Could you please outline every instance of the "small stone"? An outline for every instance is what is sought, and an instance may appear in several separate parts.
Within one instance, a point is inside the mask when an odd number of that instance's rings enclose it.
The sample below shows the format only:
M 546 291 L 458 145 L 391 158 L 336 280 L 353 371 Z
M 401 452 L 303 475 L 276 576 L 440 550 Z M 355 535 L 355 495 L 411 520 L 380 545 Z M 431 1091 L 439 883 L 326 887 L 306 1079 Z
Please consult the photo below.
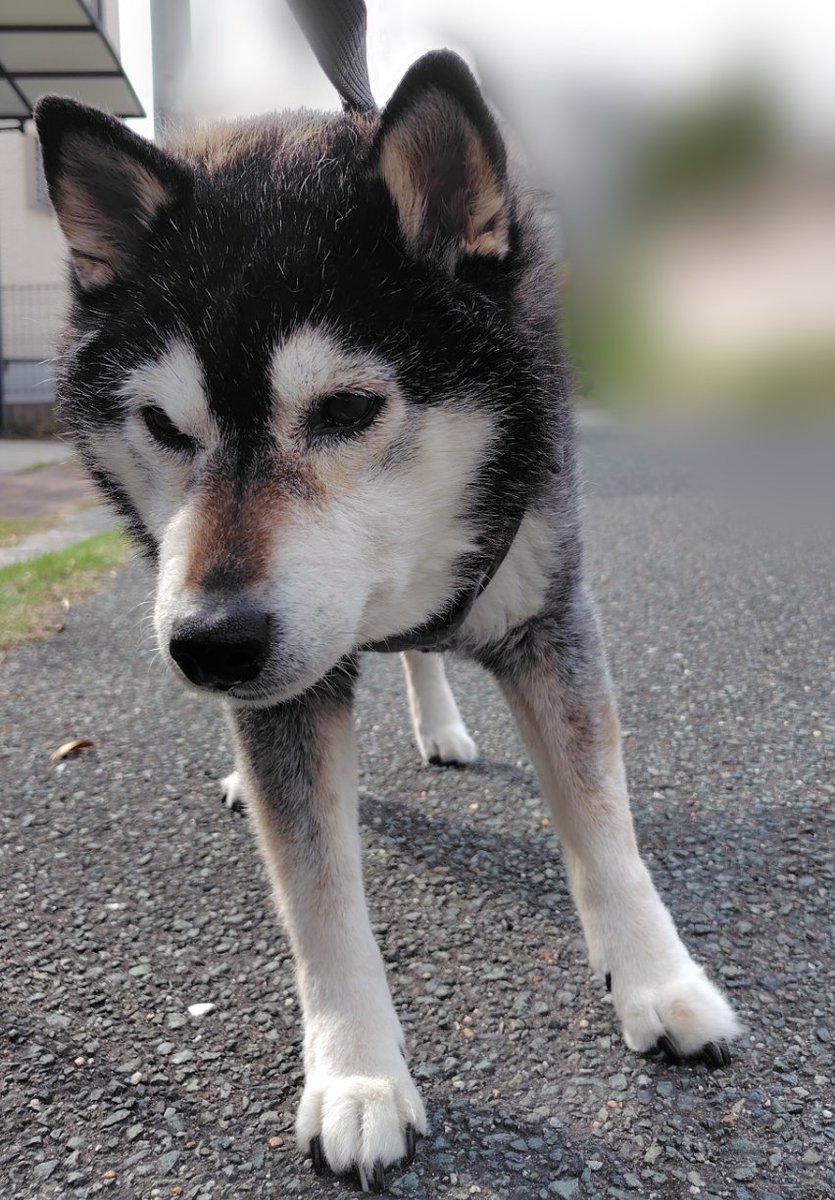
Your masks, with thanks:
M 626 1076 L 622 1073 L 617 1073 L 609 1078 L 609 1086 L 616 1091 L 626 1090 L 627 1084 Z
M 188 1006 L 188 1012 L 192 1017 L 199 1018 L 207 1015 L 214 1010 L 216 1006 L 210 1002 L 202 1002 L 193 1004 Z
M 107 1115 L 102 1122 L 102 1127 L 110 1127 L 123 1121 L 129 1117 L 129 1111 L 122 1109 L 116 1109 Z
M 70 1023 L 69 1018 L 65 1015 L 59 1012 L 49 1013 L 47 1017 L 47 1025 L 51 1027 L 64 1029 L 68 1027 Z
M 555 1181 L 550 1184 L 550 1189 L 554 1194 L 566 1200 L 570 1200 L 574 1197 L 578 1195 L 580 1182 L 579 1178 L 574 1177 L 569 1179 Z
M 143 1130 L 142 1124 L 133 1124 L 126 1129 L 125 1134 L 128 1141 L 132 1142 L 138 1137 L 139 1137 Z
M 814 1165 L 821 1161 L 821 1155 L 813 1149 L 808 1149 L 803 1155 L 803 1162 L 808 1165 Z
M 185 1123 L 181 1114 L 172 1106 L 168 1106 L 165 1110 L 163 1115 L 166 1122 L 169 1126 L 177 1132 L 183 1132 L 185 1129 Z
M 189 1049 L 183 1049 L 172 1055 L 171 1062 L 176 1065 L 181 1065 L 194 1059 L 195 1056 L 193 1051 Z
M 754 1164 L 750 1163 L 745 1163 L 734 1169 L 733 1174 L 733 1178 L 739 1181 L 745 1181 L 753 1179 L 756 1173 L 756 1168 Z
M 180 1152 L 176 1150 L 172 1150 L 160 1156 L 158 1163 L 159 1168 L 161 1173 L 166 1174 L 170 1173 L 174 1168 L 180 1156 Z
M 33 1175 L 39 1180 L 47 1180 L 53 1173 L 58 1165 L 58 1159 L 43 1161 L 34 1170 Z

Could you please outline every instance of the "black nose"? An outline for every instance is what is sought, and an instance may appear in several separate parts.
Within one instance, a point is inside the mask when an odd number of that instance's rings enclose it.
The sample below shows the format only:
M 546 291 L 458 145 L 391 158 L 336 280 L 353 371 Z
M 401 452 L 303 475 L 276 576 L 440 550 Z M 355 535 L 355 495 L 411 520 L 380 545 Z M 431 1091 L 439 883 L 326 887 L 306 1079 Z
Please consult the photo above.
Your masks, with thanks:
M 255 610 L 244 609 L 210 618 L 191 617 L 175 626 L 170 641 L 169 648 L 171 656 L 189 680 L 196 685 L 216 690 L 227 691 L 236 685 L 252 681 L 259 673 L 269 653 L 269 615 Z

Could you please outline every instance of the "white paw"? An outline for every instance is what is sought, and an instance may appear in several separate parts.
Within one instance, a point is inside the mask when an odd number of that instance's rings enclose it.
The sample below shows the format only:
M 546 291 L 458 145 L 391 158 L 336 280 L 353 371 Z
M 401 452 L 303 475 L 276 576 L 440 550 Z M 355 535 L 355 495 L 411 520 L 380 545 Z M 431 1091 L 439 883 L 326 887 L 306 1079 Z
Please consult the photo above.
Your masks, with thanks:
M 245 810 L 246 804 L 243 785 L 238 771 L 234 771 L 220 781 L 220 785 L 223 805 L 230 810 L 241 813 Z
M 463 722 L 459 721 L 451 724 L 441 725 L 436 727 L 422 726 L 418 734 L 418 744 L 424 763 L 463 764 L 473 762 L 477 757 L 478 751 L 475 743 L 469 735 Z
M 312 1157 L 315 1171 L 320 1174 L 326 1165 L 337 1174 L 345 1174 L 356 1169 L 364 1191 L 374 1184 L 379 1185 L 384 1169 L 414 1156 L 415 1136 L 425 1134 L 427 1126 L 423 1104 L 404 1063 L 391 1075 L 335 1075 L 317 1071 L 307 1080 L 297 1115 L 296 1130 L 299 1149 Z
M 725 1061 L 727 1052 L 722 1052 L 722 1044 L 731 1041 L 741 1033 L 740 1022 L 724 995 L 710 982 L 701 968 L 691 960 L 678 969 L 675 975 L 663 983 L 653 982 L 641 987 L 612 980 L 612 993 L 615 1006 L 623 1025 L 624 1040 L 629 1048 L 638 1052 L 648 1052 L 660 1045 L 672 1059 L 703 1055 L 717 1066 Z

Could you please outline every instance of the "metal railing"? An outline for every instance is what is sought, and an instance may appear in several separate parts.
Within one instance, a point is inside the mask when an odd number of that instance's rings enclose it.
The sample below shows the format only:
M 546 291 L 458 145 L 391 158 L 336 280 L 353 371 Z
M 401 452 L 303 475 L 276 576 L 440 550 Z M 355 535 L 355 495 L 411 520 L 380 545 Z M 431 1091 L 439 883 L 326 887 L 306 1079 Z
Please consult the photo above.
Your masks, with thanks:
M 54 362 L 67 301 L 67 288 L 62 284 L 7 284 L 0 287 L 0 318 L 2 322 L 2 357 L 0 364 L 2 375 L 0 390 L 5 405 L 48 404 L 54 400 Z

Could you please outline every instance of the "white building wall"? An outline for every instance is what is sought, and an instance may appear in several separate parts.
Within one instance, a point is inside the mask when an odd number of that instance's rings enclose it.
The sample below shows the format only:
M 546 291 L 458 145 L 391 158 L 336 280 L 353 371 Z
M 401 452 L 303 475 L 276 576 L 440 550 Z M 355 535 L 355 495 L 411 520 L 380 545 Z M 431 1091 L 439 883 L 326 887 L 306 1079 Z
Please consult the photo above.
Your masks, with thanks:
M 65 244 L 52 211 L 38 208 L 35 203 L 35 157 L 37 146 L 34 134 L 11 131 L 0 132 L 0 280 L 4 287 L 15 284 L 62 283 L 64 278 Z
M 5 360 L 48 359 L 53 355 L 67 298 L 67 249 L 56 219 L 46 196 L 41 173 L 41 188 L 37 186 L 39 151 L 33 123 L 29 122 L 24 133 L 14 128 L 0 131 L 0 298 L 2 302 L 2 349 Z M 6 382 L 7 401 L 26 398 L 16 394 L 19 389 L 27 390 L 38 369 L 11 365 Z M 105 0 L 101 7 L 103 28 L 117 52 L 119 48 L 118 0 Z

